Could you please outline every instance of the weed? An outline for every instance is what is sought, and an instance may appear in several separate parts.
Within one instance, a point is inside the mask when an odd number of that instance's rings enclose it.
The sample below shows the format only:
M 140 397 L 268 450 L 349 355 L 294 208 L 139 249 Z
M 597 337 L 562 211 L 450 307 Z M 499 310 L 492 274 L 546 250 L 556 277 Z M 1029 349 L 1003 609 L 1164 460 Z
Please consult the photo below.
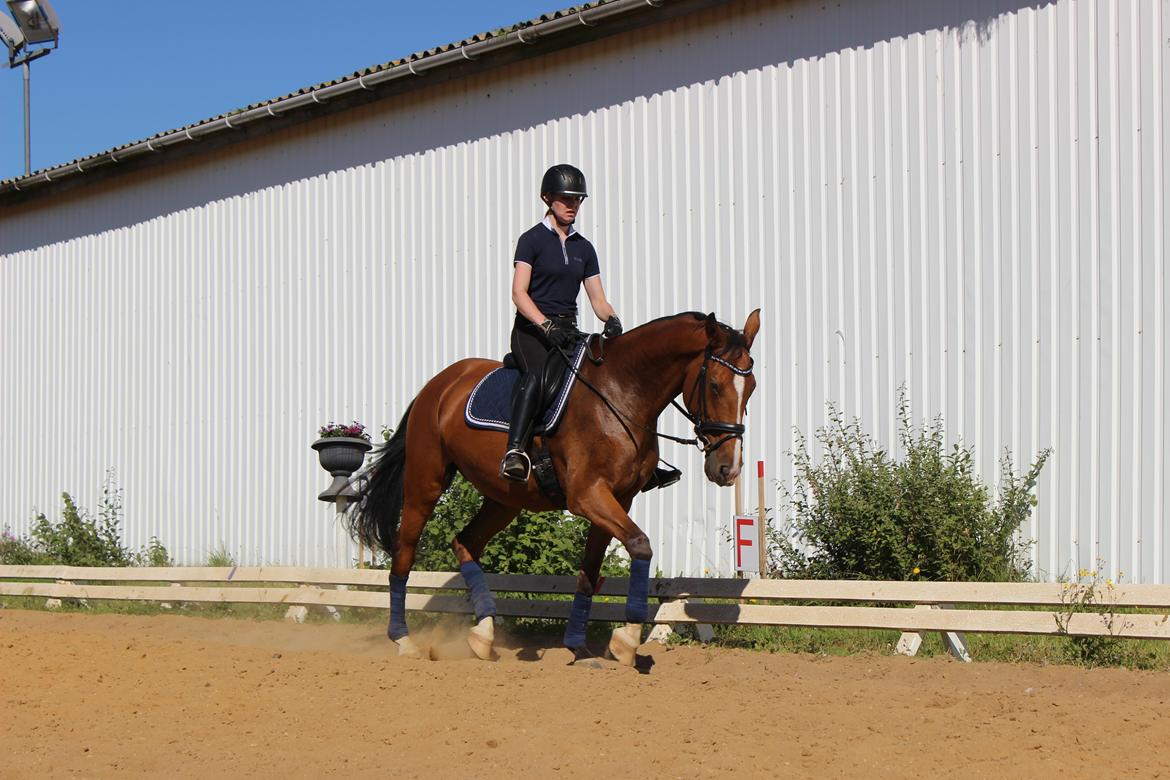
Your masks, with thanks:
M 219 567 L 228 568 L 236 566 L 236 561 L 232 553 L 228 551 L 225 544 L 221 541 L 219 544 L 208 556 L 206 564 L 209 567 Z
M 1057 627 L 1066 642 L 1064 646 L 1067 660 L 1072 663 L 1089 667 L 1131 665 L 1127 658 L 1129 647 L 1116 635 L 1127 626 L 1125 616 L 1117 611 L 1115 583 L 1104 575 L 1104 560 L 1098 559 L 1096 568 L 1088 571 L 1081 569 L 1075 581 L 1062 582 L 1061 606 L 1055 615 Z M 1106 631 L 1106 635 L 1069 635 L 1070 624 L 1075 614 L 1097 614 Z

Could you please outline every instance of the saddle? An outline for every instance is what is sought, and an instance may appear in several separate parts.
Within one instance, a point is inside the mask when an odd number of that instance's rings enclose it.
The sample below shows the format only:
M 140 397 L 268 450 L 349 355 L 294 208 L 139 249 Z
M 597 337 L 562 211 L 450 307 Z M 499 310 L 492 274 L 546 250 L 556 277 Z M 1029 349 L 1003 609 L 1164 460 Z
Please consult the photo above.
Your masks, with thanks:
M 549 356 L 542 378 L 541 404 L 537 412 L 533 431 L 534 443 L 529 447 L 533 475 L 541 491 L 556 506 L 564 508 L 566 501 L 546 448 L 535 443 L 535 436 L 548 437 L 554 434 L 561 420 L 587 349 L 588 339 L 578 345 L 572 356 L 572 368 L 568 366 L 562 356 L 556 351 Z M 509 352 L 503 359 L 503 366 L 488 373 L 474 388 L 465 407 L 465 422 L 472 428 L 507 432 L 510 420 L 512 392 L 521 372 Z M 680 481 L 681 473 L 678 469 L 657 467 L 642 492 L 668 487 Z
M 504 366 L 488 373 L 474 388 L 465 407 L 465 422 L 472 428 L 507 432 L 511 415 L 512 392 L 520 374 L 510 354 L 504 358 Z M 536 416 L 533 435 L 546 436 L 553 435 L 562 418 L 567 402 L 585 353 L 585 343 L 581 342 L 573 352 L 571 369 L 557 352 L 549 356 L 542 379 L 542 402 Z
M 563 385 L 573 375 L 566 371 L 567 364 L 560 352 L 554 351 L 548 355 L 541 378 L 541 399 L 537 412 L 538 418 L 551 407 Z M 519 367 L 516 362 L 513 353 L 509 352 L 502 359 L 503 369 L 519 371 Z M 575 364 L 579 367 L 579 362 Z

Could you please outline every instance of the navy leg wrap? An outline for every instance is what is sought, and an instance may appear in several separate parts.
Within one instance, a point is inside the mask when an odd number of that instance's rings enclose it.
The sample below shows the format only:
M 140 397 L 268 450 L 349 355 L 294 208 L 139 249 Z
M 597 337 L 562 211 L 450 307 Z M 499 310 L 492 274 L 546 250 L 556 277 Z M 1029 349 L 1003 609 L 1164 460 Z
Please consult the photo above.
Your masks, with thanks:
M 460 571 L 468 587 L 477 622 L 488 616 L 493 616 L 497 613 L 493 596 L 486 583 L 485 575 L 478 563 L 471 561 L 460 565 Z
M 408 635 L 409 631 L 405 619 L 405 608 L 407 577 L 398 577 L 391 574 L 389 579 L 390 601 L 390 613 L 388 631 L 388 637 L 396 641 Z
M 564 635 L 564 646 L 570 648 L 585 647 L 586 627 L 592 604 L 592 596 L 578 592 L 575 593 L 569 618 Z
M 626 606 L 626 617 L 628 623 L 643 623 L 647 619 L 648 607 L 649 571 L 650 563 L 649 559 L 633 559 L 630 565 L 630 582 Z

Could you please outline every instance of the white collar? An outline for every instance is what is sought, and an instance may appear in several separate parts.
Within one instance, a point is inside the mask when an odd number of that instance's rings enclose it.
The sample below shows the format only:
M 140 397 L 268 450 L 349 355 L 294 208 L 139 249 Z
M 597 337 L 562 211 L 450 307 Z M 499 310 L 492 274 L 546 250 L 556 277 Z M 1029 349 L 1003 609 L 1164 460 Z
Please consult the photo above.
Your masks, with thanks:
M 542 222 L 545 227 L 552 232 L 556 233 L 555 227 L 554 227 L 552 214 L 546 215 Z M 577 231 L 574 225 L 570 225 L 566 237 L 570 236 L 578 232 Z

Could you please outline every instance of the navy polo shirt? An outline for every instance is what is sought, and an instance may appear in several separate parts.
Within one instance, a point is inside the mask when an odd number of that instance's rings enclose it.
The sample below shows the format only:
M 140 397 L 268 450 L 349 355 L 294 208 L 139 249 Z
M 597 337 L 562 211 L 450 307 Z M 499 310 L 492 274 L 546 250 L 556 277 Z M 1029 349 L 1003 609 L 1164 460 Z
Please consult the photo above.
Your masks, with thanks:
M 544 315 L 577 314 L 576 300 L 583 280 L 600 274 L 597 254 L 592 244 L 572 227 L 563 245 L 559 236 L 546 219 L 519 236 L 513 263 L 525 263 L 533 267 L 528 292 L 534 303 Z

